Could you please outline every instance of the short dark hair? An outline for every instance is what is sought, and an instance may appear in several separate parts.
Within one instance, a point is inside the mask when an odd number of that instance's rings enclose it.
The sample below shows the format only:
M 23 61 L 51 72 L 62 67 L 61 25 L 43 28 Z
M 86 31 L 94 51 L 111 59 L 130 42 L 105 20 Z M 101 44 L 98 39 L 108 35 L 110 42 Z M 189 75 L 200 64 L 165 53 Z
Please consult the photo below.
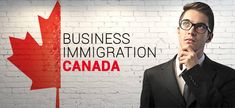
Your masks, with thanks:
M 179 17 L 179 22 L 181 21 L 186 11 L 191 10 L 191 9 L 194 10 L 198 11 L 202 13 L 208 17 L 208 21 L 209 27 L 211 31 L 212 34 L 214 27 L 214 15 L 212 10 L 209 5 L 205 4 L 207 3 L 199 2 L 194 2 L 192 3 L 186 4 L 183 8 L 184 11 L 182 12 L 180 18 Z

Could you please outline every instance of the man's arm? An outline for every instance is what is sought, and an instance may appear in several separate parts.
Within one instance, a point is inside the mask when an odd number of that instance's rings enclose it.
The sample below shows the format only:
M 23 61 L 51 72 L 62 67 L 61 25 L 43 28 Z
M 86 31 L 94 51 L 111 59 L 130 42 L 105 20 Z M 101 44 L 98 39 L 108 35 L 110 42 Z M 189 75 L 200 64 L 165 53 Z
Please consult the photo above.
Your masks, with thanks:
M 184 71 L 182 76 L 184 79 L 189 88 L 195 97 L 198 103 L 201 107 L 211 107 L 226 108 L 235 107 L 235 70 L 231 69 L 217 70 L 226 75 L 225 76 L 223 80 L 223 78 L 221 78 L 216 82 L 213 83 L 213 76 L 212 76 L 202 68 L 201 69 L 200 65 L 195 65 L 194 67 L 186 71 Z M 219 89 L 217 86 L 216 88 L 214 83 L 221 83 L 222 87 L 221 85 Z
M 152 96 L 151 85 L 150 85 L 148 72 L 147 69 L 144 73 L 143 84 L 142 89 L 141 100 L 140 104 L 140 108 L 150 108 L 154 107 L 153 97 Z

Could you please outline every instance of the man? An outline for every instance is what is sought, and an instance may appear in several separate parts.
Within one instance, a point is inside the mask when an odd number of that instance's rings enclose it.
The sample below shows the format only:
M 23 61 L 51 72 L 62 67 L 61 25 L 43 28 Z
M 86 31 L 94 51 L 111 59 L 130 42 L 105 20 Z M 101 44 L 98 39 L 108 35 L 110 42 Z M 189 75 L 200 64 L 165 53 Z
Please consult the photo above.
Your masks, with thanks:
M 224 65 L 218 63 L 211 60 L 203 53 L 205 44 L 210 42 L 213 38 L 214 18 L 213 13 L 211 9 L 207 4 L 200 2 L 194 2 L 184 6 L 184 10 L 181 15 L 179 19 L 179 24 L 178 31 L 179 41 L 180 45 L 178 54 L 171 60 L 167 62 L 157 66 L 151 68 L 146 70 L 144 74 L 142 91 L 141 98 L 141 102 L 140 107 L 143 108 L 169 107 L 172 108 L 200 108 L 204 107 L 209 108 L 221 108 L 235 107 L 235 70 Z

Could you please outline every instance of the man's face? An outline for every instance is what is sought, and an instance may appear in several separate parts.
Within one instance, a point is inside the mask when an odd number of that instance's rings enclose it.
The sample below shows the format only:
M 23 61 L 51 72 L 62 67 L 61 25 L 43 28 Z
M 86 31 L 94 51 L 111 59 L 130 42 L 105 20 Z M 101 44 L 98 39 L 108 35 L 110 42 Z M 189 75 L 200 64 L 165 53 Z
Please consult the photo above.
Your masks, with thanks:
M 205 33 L 199 33 L 195 30 L 195 26 L 193 26 L 188 30 L 183 30 L 182 28 L 178 27 L 178 33 L 180 45 L 181 49 L 182 48 L 186 46 L 188 46 L 192 48 L 195 52 L 200 51 L 204 52 L 203 51 L 205 44 L 205 43 L 210 41 L 209 36 L 211 34 L 207 32 L 209 32 L 207 29 Z M 208 17 L 202 13 L 195 10 L 189 10 L 187 11 L 186 11 L 181 20 L 188 20 L 192 23 L 194 24 L 201 23 L 206 24 L 204 25 L 208 26 Z

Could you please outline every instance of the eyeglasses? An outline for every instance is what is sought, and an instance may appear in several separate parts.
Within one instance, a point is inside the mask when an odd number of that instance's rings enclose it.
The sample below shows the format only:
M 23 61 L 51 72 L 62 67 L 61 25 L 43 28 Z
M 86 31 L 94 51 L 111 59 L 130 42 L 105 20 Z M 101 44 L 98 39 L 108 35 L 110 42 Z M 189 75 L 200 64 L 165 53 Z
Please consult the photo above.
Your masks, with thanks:
M 210 28 L 205 24 L 203 23 L 199 23 L 193 24 L 190 20 L 186 19 L 182 20 L 181 20 L 179 24 L 180 28 L 184 30 L 188 30 L 187 31 L 191 29 L 193 25 L 194 26 L 195 31 L 198 33 L 202 34 L 206 32 L 208 30 L 210 32 L 211 32 Z

